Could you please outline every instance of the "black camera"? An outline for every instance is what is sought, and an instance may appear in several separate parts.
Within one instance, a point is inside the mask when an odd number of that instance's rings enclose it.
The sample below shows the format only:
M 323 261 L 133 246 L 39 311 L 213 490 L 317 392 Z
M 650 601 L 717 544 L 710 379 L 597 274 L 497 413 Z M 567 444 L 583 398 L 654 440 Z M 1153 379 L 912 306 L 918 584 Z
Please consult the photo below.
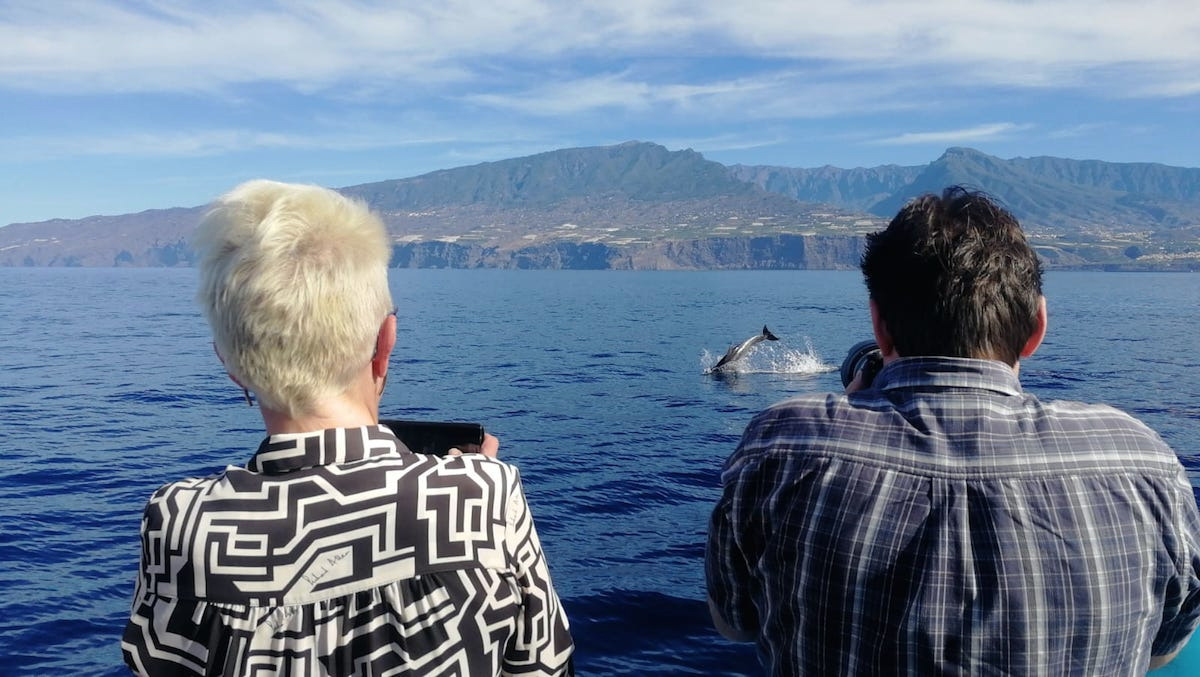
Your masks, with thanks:
M 484 428 L 480 423 L 394 420 L 380 420 L 379 423 L 389 428 L 402 443 L 411 451 L 423 454 L 446 455 L 450 448 L 456 448 L 465 453 L 479 452 L 484 439 Z
M 848 386 L 860 370 L 863 374 L 863 386 L 869 386 L 878 372 L 883 367 L 882 353 L 874 340 L 863 340 L 850 348 L 841 366 L 840 371 L 841 380 L 844 387 Z

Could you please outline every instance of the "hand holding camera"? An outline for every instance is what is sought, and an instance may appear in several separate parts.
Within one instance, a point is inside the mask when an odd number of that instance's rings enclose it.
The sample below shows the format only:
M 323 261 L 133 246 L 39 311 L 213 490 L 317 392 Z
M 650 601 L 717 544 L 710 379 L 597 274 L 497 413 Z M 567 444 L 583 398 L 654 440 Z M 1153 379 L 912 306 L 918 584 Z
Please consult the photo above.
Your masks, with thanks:
M 848 388 L 861 371 L 861 377 L 859 388 L 868 388 L 883 365 L 882 353 L 875 341 L 870 339 L 857 343 L 850 348 L 840 368 L 840 375 L 843 386 Z

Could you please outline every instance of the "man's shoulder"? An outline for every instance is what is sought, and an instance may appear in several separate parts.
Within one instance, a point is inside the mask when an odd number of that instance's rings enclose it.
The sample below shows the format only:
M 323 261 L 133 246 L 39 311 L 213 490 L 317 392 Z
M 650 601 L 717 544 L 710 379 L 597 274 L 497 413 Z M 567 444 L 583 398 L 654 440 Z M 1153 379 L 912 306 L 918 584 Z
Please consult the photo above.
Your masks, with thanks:
M 1058 399 L 1042 400 L 1030 396 L 1050 413 L 1065 416 L 1076 417 L 1083 416 L 1111 420 L 1139 427 L 1148 428 L 1145 424 L 1131 414 L 1109 404 Z
M 1027 392 L 984 397 L 955 394 L 906 396 L 901 393 L 869 389 L 848 395 L 840 393 L 811 393 L 776 402 L 755 416 L 746 428 L 740 444 L 727 466 L 744 468 L 774 459 L 794 464 L 800 458 L 836 457 L 920 472 L 961 472 L 981 468 L 997 473 L 1026 473 L 1056 468 L 1074 468 L 1080 472 L 1145 471 L 1158 475 L 1175 473 L 1179 462 L 1174 452 L 1152 428 L 1130 414 L 1109 405 L 1066 400 L 1041 400 Z
M 854 416 L 844 394 L 831 392 L 804 394 L 774 403 L 754 416 L 746 427 L 738 449 L 730 460 L 740 458 L 744 463 L 749 457 L 797 447 L 822 439 L 834 439 L 839 436 L 834 429 Z
M 855 393 L 852 397 L 840 392 L 818 392 L 798 395 L 772 404 L 754 416 L 747 427 L 747 433 L 769 436 L 774 434 L 805 435 L 835 434 L 830 428 L 840 429 L 849 424 L 859 424 L 870 425 L 895 407 L 885 398 Z
M 1047 418 L 1055 421 L 1065 429 L 1091 433 L 1099 435 L 1129 435 L 1145 439 L 1150 446 L 1166 448 L 1166 445 L 1155 430 L 1135 416 L 1116 407 L 1102 403 L 1092 403 L 1069 400 L 1048 400 L 1039 403 Z
M 849 399 L 845 394 L 832 392 L 816 392 L 798 395 L 771 404 L 755 417 L 755 421 L 765 421 L 793 417 L 832 418 L 839 415 L 841 408 L 849 405 Z

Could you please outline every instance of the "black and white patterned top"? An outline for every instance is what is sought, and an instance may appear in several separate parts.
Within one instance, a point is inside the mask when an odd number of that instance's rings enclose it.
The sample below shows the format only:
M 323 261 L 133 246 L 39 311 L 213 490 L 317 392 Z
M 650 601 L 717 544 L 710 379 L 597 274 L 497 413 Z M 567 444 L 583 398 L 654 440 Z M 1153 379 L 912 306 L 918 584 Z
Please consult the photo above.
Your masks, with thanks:
M 777 404 L 753 419 L 723 472 L 724 493 L 712 516 L 707 553 L 709 594 L 716 611 L 731 629 L 757 636 L 759 653 L 772 675 L 1127 675 L 1144 674 L 1152 656 L 1167 655 L 1181 647 L 1200 621 L 1200 519 L 1192 489 L 1178 458 L 1150 428 L 1112 407 L 1040 400 L 1023 392 L 1012 368 L 996 361 L 908 357 L 883 368 L 871 388 L 857 393 L 804 396 Z
M 444 457 L 413 454 L 384 426 L 270 436 L 245 468 L 231 467 L 213 476 L 163 485 L 149 500 L 142 520 L 142 558 L 131 613 L 121 644 L 127 665 L 138 674 L 293 675 L 569 675 L 573 646 L 568 623 L 552 584 L 516 467 L 478 454 Z

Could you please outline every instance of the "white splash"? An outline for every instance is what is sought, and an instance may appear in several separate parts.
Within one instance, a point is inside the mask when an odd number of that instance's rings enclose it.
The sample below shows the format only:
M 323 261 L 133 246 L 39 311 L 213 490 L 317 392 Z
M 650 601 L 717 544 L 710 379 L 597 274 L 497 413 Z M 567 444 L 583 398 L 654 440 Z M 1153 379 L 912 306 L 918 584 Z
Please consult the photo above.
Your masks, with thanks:
M 785 341 L 758 344 L 746 357 L 724 367 L 721 373 L 730 374 L 797 374 L 804 375 L 825 373 L 838 370 L 838 366 L 827 363 L 816 353 L 809 338 L 804 337 L 804 349 L 790 348 Z M 713 353 L 704 348 L 701 357 L 704 373 L 711 373 L 711 368 L 725 352 Z

